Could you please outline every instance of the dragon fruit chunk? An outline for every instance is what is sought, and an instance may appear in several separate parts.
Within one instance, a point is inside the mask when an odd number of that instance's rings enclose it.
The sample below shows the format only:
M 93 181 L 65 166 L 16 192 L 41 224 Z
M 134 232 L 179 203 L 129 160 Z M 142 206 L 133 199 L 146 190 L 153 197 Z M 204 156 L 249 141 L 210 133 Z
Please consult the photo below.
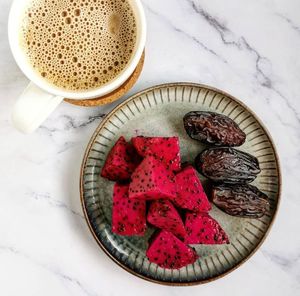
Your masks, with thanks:
M 193 248 L 188 246 L 173 235 L 172 233 L 165 230 L 161 230 L 158 234 L 154 234 L 154 237 L 151 238 L 152 241 L 149 246 L 146 252 L 146 256 L 148 257 L 149 261 L 155 263 L 163 268 L 170 269 L 179 269 L 187 265 L 195 262 L 199 257 Z
M 129 187 L 129 198 L 149 199 L 153 199 L 170 198 L 174 199 L 176 195 L 176 188 L 174 180 L 170 179 L 170 173 L 162 163 L 158 160 L 151 156 L 147 156 L 136 169 L 133 173 L 131 177 L 132 181 Z
M 150 205 L 147 216 L 147 221 L 151 224 L 161 229 L 167 230 L 172 233 L 180 239 L 184 239 L 186 232 L 181 218 L 179 214 L 175 208 L 170 201 L 165 199 L 153 201 Z
M 198 212 L 207 212 L 211 210 L 211 206 L 206 195 L 204 191 L 201 183 L 194 168 L 190 165 L 189 165 L 176 175 L 175 180 L 177 188 L 177 196 L 173 201 L 178 207 Z
M 229 239 L 227 235 L 218 222 L 209 215 L 204 213 L 187 213 L 186 217 L 185 226 L 187 234 L 185 239 L 185 243 L 190 244 L 229 244 Z
M 114 186 L 113 198 L 112 219 L 112 232 L 121 235 L 144 235 L 146 228 L 146 204 L 144 200 L 137 200 L 129 199 L 128 195 L 128 191 L 129 185 L 116 183 Z
M 133 146 L 129 142 L 128 144 L 122 135 L 115 144 L 109 153 L 106 160 L 101 172 L 101 176 L 108 179 L 112 181 L 117 181 L 126 180 L 130 179 L 132 173 L 139 163 L 140 159 L 138 155 Z
M 180 152 L 179 141 L 178 137 L 147 137 L 139 136 L 131 139 L 132 143 L 137 151 L 142 157 L 149 156 L 154 156 L 163 162 L 164 162 L 168 169 L 172 171 L 179 171 L 181 166 Z

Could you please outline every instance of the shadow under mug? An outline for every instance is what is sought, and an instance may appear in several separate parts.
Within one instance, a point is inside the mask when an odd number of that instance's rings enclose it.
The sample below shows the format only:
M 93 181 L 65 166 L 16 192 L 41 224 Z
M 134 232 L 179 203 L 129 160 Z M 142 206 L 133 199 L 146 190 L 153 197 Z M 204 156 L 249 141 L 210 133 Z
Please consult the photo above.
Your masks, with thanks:
M 12 119 L 14 126 L 19 130 L 25 133 L 31 133 L 41 125 L 44 121 L 65 98 L 71 98 L 75 100 L 91 99 L 103 96 L 115 90 L 123 84 L 130 76 L 133 73 L 139 62 L 144 50 L 146 39 L 146 21 L 143 8 L 140 0 L 127 0 L 130 4 L 135 15 L 137 30 L 137 36 L 135 48 L 128 63 L 119 75 L 108 83 L 98 88 L 85 91 L 66 91 L 49 83 L 36 72 L 30 64 L 25 52 L 21 47 L 19 38 L 22 18 L 26 7 L 31 0 L 14 0 L 10 11 L 8 25 L 8 34 L 11 50 L 18 65 L 27 78 L 31 81 L 27 87 L 21 95 L 13 108 Z

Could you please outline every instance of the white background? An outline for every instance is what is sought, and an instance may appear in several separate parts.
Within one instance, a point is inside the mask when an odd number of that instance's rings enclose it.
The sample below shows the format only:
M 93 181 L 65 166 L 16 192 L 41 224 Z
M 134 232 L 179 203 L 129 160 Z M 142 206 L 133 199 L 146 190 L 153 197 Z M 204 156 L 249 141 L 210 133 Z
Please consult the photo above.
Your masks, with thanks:
M 79 170 L 83 154 L 88 141 L 103 115 L 113 107 L 80 108 L 64 103 L 52 115 L 33 135 L 22 135 L 11 126 L 10 115 L 13 104 L 28 82 L 16 65 L 10 52 L 7 40 L 7 18 L 11 0 L 0 0 L 0 295 L 102 295 L 106 296 L 119 295 L 211 295 L 300 295 L 300 190 L 300 56 L 300 2 L 296 0 L 229 0 L 225 1 L 207 0 L 143 0 L 148 23 L 148 32 L 145 67 L 138 82 L 128 95 L 153 85 L 167 82 L 188 81 L 204 83 L 224 90 L 241 99 L 260 117 L 272 134 L 281 159 L 283 178 L 283 190 L 280 211 L 270 234 L 260 250 L 240 268 L 224 278 L 206 285 L 180 288 L 166 287 L 146 282 L 124 271 L 112 262 L 98 247 L 88 229 L 81 210 L 78 188 Z

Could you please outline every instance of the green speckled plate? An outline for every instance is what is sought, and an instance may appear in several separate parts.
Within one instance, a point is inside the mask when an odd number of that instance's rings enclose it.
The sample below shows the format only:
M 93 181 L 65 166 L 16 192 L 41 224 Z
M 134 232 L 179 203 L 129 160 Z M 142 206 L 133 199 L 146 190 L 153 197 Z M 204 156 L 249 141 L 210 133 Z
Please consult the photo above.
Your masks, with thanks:
M 238 100 L 219 90 L 203 85 L 187 83 L 173 83 L 150 88 L 133 96 L 115 108 L 101 123 L 95 132 L 88 146 L 83 160 L 80 184 L 82 206 L 90 229 L 98 244 L 110 258 L 126 270 L 144 279 L 159 283 L 171 285 L 187 285 L 204 283 L 218 278 L 225 275 L 239 266 L 249 258 L 259 247 L 265 238 L 274 220 L 280 196 L 280 171 L 276 152 L 270 136 L 262 124 L 250 110 Z M 240 149 L 256 156 L 260 162 L 261 172 L 253 184 L 270 197 L 271 209 L 265 216 L 259 219 L 248 219 L 229 216 L 213 206 L 211 214 L 222 226 L 230 237 L 230 245 L 206 246 L 200 245 L 195 247 L 200 257 L 193 265 L 189 265 L 179 270 L 167 270 L 149 262 L 145 255 L 148 239 L 153 231 L 150 227 L 144 237 L 123 237 L 111 233 L 112 189 L 114 183 L 101 178 L 99 174 L 108 153 L 121 134 L 128 140 L 133 136 L 140 134 L 147 136 L 178 136 L 180 141 L 182 161 L 192 162 L 197 154 L 206 147 L 202 144 L 189 138 L 185 132 L 182 121 L 183 116 L 188 112 L 194 110 L 207 110 L 221 113 L 233 119 L 247 135 L 246 142 Z M 200 176 L 205 185 L 205 177 Z

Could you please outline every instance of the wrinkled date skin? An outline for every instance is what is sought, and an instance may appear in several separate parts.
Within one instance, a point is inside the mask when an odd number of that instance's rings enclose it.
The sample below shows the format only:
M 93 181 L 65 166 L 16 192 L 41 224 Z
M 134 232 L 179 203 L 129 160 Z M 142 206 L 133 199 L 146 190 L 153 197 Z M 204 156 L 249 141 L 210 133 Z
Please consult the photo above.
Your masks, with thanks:
M 245 134 L 233 120 L 228 117 L 217 113 L 211 112 L 193 111 L 186 114 L 183 119 L 185 129 L 188 134 L 191 138 L 207 144 L 212 144 L 218 146 L 240 146 L 245 142 L 246 136 Z
M 245 184 L 240 184 L 232 185 L 224 184 L 222 185 L 214 185 L 212 193 L 212 199 L 215 205 L 222 210 L 228 214 L 234 216 L 252 218 L 259 218 L 263 216 L 269 209 L 269 201 L 267 195 L 260 191 L 257 187 Z
M 260 172 L 259 164 L 257 158 L 247 153 L 228 147 L 222 147 L 218 148 L 210 148 L 205 150 L 196 157 L 195 162 L 195 166 L 198 171 L 206 177 L 210 179 L 215 182 L 232 183 L 230 184 L 239 183 L 248 183 L 253 181 Z

